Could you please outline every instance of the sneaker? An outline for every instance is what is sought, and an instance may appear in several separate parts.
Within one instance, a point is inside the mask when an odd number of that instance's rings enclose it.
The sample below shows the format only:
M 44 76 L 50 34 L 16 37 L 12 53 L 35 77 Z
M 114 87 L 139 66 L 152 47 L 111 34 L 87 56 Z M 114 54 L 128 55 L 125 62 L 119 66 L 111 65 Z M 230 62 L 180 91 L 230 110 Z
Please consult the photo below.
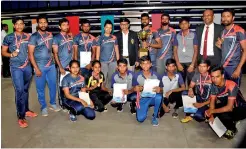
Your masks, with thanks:
M 130 103 L 129 107 L 130 105 L 130 111 L 132 115 L 136 114 L 136 107 L 135 103 Z
M 41 110 L 41 111 L 42 116 L 46 116 L 44 117 L 48 116 L 48 112 L 47 108 L 45 108 Z
M 20 119 L 19 118 L 18 123 L 21 128 L 25 128 L 29 126 L 28 125 L 25 119 Z
M 231 130 L 227 130 L 225 134 L 224 133 L 223 137 L 229 140 L 233 139 L 236 134 L 237 131 L 235 131 L 235 132 Z
M 75 115 L 71 114 L 69 114 L 69 117 L 72 122 L 76 122 L 77 118 Z
M 38 116 L 38 114 L 32 111 L 27 111 L 25 114 L 26 117 L 33 117 L 31 118 L 36 117 Z
M 55 105 L 51 105 L 50 110 L 52 110 L 56 112 L 60 111 L 61 109 Z
M 103 112 L 107 112 L 108 110 L 106 106 L 105 105 L 104 110 Z
M 177 110 L 176 108 L 172 114 L 173 119 L 174 118 L 178 118 L 178 115 Z
M 117 107 L 117 112 L 123 112 L 122 104 Z
M 180 121 L 183 123 L 188 123 L 188 122 L 193 120 L 194 119 L 190 116 L 187 116 Z
M 154 126 L 158 126 L 159 125 L 158 120 L 156 117 L 153 117 L 152 120 L 152 125 Z

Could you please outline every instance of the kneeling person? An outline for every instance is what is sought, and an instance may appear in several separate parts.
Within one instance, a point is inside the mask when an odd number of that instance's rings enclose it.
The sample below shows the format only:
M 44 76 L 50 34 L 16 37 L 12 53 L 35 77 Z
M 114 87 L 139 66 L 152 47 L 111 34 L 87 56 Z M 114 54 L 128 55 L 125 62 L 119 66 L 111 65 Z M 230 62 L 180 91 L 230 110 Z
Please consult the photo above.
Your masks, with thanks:
M 111 83 L 113 88 L 114 83 L 125 84 L 127 84 L 127 89 L 123 90 L 123 94 L 126 95 L 127 95 L 127 100 L 131 102 L 130 105 L 131 110 L 130 110 L 132 114 L 135 114 L 136 112 L 136 103 L 135 105 L 136 97 L 136 93 L 134 93 L 134 90 L 132 86 L 132 82 L 134 74 L 134 73 L 127 68 L 128 63 L 126 59 L 121 59 L 117 61 L 118 72 L 117 70 L 112 76 L 112 80 Z M 123 107 L 123 103 L 113 103 L 112 101 L 111 105 L 114 107 L 117 107 L 117 111 L 120 112 L 124 111 L 123 110 L 122 105 Z
M 154 106 L 154 113 L 152 119 L 152 125 L 154 126 L 158 126 L 158 118 L 157 120 L 158 113 L 162 99 L 162 95 L 158 93 L 158 92 L 156 89 L 157 87 L 154 88 L 153 91 L 156 91 L 157 95 L 156 93 L 155 97 L 140 97 L 140 93 L 143 89 L 144 83 L 146 79 L 156 79 L 160 80 L 160 78 L 158 74 L 150 69 L 152 65 L 150 58 L 147 56 L 143 56 L 140 60 L 140 65 L 142 69 L 142 71 L 141 71 L 134 76 L 133 81 L 134 91 L 137 92 L 137 102 L 136 100 L 137 105 L 136 114 L 137 120 L 138 122 L 142 122 L 146 119 L 149 107 L 150 106 Z
M 87 119 L 93 120 L 95 117 L 95 113 L 93 109 L 94 107 L 92 100 L 90 103 L 90 108 L 88 105 L 85 101 L 79 98 L 79 91 L 85 92 L 86 90 L 85 81 L 83 76 L 79 75 L 80 65 L 78 61 L 74 60 L 73 60 L 69 63 L 70 73 L 71 74 L 68 74 L 63 78 L 62 83 L 63 90 L 66 98 L 65 101 L 65 103 L 69 109 L 68 109 L 70 112 L 70 119 L 71 121 L 75 121 L 77 120 L 76 115 L 80 115 L 80 114 L 84 115 Z

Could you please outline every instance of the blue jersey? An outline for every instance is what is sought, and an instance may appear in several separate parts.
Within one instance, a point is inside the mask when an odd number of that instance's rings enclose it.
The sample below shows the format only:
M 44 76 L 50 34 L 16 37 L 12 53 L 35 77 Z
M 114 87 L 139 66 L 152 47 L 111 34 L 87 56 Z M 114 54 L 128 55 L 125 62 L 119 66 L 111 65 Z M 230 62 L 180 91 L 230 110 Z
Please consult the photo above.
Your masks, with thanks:
M 31 45 L 35 46 L 34 53 L 34 57 L 37 64 L 39 68 L 43 67 L 47 67 L 53 64 L 54 64 L 54 62 L 52 56 L 52 49 L 53 37 L 52 33 L 48 32 L 47 32 L 41 36 L 42 35 L 38 32 L 36 32 L 30 36 L 29 45 Z
M 28 41 L 30 37 L 30 35 L 26 33 L 24 33 L 20 36 L 18 36 L 14 33 L 12 33 L 8 35 L 4 38 L 2 45 L 5 46 L 7 46 L 10 53 L 11 53 L 19 49 L 19 52 L 17 56 L 15 57 L 10 58 L 10 65 L 11 67 L 15 67 L 22 68 L 28 65 L 29 65 L 28 58 Z M 17 36 L 17 41 L 16 39 Z
M 69 63 L 72 59 L 73 53 L 73 37 L 70 35 L 61 35 L 61 33 L 60 33 L 55 36 L 54 35 L 53 44 L 54 45 L 58 46 L 58 56 L 62 66 L 64 68 L 68 67 Z

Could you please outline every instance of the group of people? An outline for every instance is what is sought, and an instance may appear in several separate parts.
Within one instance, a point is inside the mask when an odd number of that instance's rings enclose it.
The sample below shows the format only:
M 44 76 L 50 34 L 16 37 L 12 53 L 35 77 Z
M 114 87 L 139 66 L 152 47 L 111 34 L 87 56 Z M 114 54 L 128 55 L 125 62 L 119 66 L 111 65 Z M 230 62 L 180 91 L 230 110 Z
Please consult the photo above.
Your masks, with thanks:
M 137 121 L 142 122 L 146 119 L 149 107 L 154 105 L 154 111 L 151 122 L 154 127 L 159 125 L 158 119 L 170 111 L 170 103 L 176 103 L 172 116 L 177 119 L 178 115 L 177 110 L 183 106 L 182 99 L 183 95 L 192 97 L 196 96 L 197 102 L 193 105 L 198 109 L 196 113 L 186 113 L 181 122 L 185 123 L 194 119 L 198 121 L 213 121 L 215 117 L 219 118 L 228 130 L 225 134 L 225 138 L 233 138 L 237 131 L 235 122 L 246 118 L 246 102 L 239 89 L 242 72 L 242 67 L 246 59 L 246 33 L 241 27 L 233 23 L 235 15 L 233 10 L 225 9 L 221 14 L 223 26 L 213 23 L 214 15 L 213 10 L 207 9 L 203 14 L 204 24 L 196 28 L 196 32 L 190 30 L 189 18 L 184 17 L 180 19 L 179 24 L 181 30 L 178 34 L 170 25 L 170 15 L 165 13 L 161 17 L 161 28 L 155 30 L 150 27 L 150 16 L 144 12 L 141 16 L 141 25 L 142 29 L 139 34 L 144 31 L 148 33 L 147 40 L 140 40 L 136 32 L 129 30 L 130 22 L 127 18 L 121 18 L 120 23 L 121 30 L 113 35 L 112 31 L 113 23 L 107 19 L 104 25 L 104 34 L 96 38 L 90 34 L 90 22 L 86 20 L 81 20 L 81 28 L 82 32 L 75 36 L 69 33 L 69 21 L 64 18 L 59 21 L 60 34 L 54 35 L 47 31 L 48 21 L 45 16 L 37 17 L 38 31 L 31 35 L 23 32 L 25 26 L 22 18 L 13 19 L 15 32 L 8 35 L 4 38 L 2 45 L 2 56 L 10 58 L 10 70 L 15 92 L 15 97 L 18 121 L 19 127 L 24 128 L 29 125 L 24 117 L 34 117 L 38 115 L 29 109 L 28 104 L 29 87 L 32 79 L 32 67 L 34 71 L 34 76 L 38 98 L 41 108 L 41 116 L 48 116 L 48 110 L 45 97 L 45 87 L 48 83 L 50 102 L 50 109 L 57 112 L 61 110 L 56 101 L 56 95 L 57 89 L 61 107 L 69 110 L 70 121 L 77 121 L 77 115 L 82 115 L 91 120 L 96 117 L 95 111 L 100 112 L 106 112 L 108 102 L 120 112 L 122 112 L 124 103 L 112 101 L 113 87 L 115 83 L 128 85 L 122 92 L 130 103 L 130 112 L 136 115 Z M 144 85 L 147 79 L 156 79 L 160 81 L 159 86 L 153 87 L 154 96 L 143 95 Z M 79 97 L 79 92 L 89 93 L 90 104 Z M 140 57 L 139 48 L 148 48 L 148 55 Z M 84 63 L 85 56 L 89 58 L 89 62 Z M 66 76 L 60 81 L 61 75 Z M 140 70 L 134 69 L 138 67 Z

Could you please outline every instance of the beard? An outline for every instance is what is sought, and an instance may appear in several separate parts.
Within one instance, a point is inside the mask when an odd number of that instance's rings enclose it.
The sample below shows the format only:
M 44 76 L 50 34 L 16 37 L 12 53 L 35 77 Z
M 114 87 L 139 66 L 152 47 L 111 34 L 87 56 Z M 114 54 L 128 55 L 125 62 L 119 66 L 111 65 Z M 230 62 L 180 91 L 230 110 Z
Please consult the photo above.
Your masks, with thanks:
M 47 29 L 47 26 L 46 28 L 42 27 L 44 28 L 39 27 L 39 30 L 44 31 L 48 30 Z
M 91 31 L 88 30 L 84 31 L 86 30 L 82 30 L 83 33 L 89 33 Z
M 164 22 L 160 24 L 162 24 L 162 26 L 165 26 L 169 24 L 169 23 Z
M 232 22 L 230 22 L 226 21 L 228 22 L 223 22 L 224 27 L 225 26 L 228 26 L 232 24 Z

